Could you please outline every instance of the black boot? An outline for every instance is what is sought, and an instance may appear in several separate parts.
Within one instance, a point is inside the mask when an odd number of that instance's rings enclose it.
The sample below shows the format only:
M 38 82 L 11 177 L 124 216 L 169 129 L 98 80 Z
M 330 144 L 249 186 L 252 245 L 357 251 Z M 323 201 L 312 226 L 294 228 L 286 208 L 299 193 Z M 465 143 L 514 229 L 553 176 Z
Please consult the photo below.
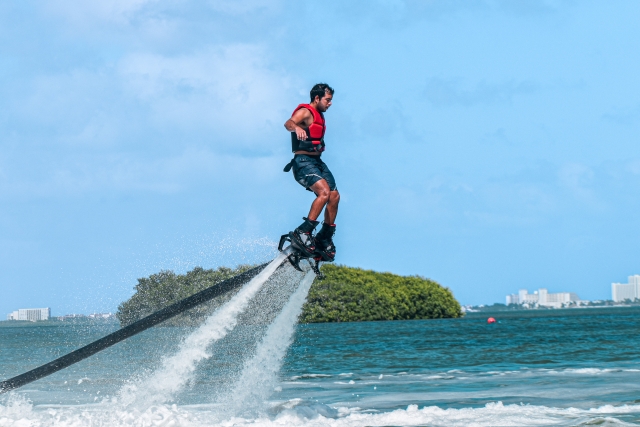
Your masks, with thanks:
M 304 216 L 303 218 L 305 221 L 293 231 L 289 233 L 292 247 L 304 257 L 311 257 L 315 252 L 315 242 L 312 234 L 315 228 L 320 223 L 317 221 L 310 220 Z
M 323 261 L 328 262 L 333 262 L 335 257 L 336 249 L 332 239 L 336 228 L 335 224 L 331 225 L 328 225 L 324 222 L 321 229 L 317 234 L 315 238 L 315 244 L 316 246 L 315 253 L 321 257 Z

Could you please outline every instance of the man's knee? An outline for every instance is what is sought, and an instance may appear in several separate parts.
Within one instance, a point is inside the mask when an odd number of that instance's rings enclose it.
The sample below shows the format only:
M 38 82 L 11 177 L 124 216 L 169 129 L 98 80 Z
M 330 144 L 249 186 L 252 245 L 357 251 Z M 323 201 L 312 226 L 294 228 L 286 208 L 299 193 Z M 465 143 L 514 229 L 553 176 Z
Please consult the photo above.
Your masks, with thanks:
M 320 181 L 312 187 L 315 193 L 317 198 L 321 200 L 325 203 L 329 201 L 332 193 L 326 184 L 325 182 L 323 186 L 321 181 Z
M 336 205 L 339 203 L 340 199 L 340 195 L 338 191 L 336 189 L 335 191 L 331 191 L 329 197 L 329 203 Z

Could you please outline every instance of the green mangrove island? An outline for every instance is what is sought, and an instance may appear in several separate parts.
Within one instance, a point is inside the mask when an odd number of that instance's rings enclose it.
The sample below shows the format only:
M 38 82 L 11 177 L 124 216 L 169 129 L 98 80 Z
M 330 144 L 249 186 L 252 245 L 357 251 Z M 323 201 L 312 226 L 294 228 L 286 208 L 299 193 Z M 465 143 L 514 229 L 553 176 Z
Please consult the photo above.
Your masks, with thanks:
M 463 315 L 460 305 L 449 289 L 431 280 L 418 276 L 403 276 L 326 263 L 321 269 L 325 276 L 323 280 L 314 280 L 300 318 L 301 323 L 339 322 L 456 318 Z M 119 305 L 116 317 L 124 326 L 182 299 L 247 270 L 253 266 L 243 265 L 233 269 L 223 267 L 207 270 L 197 267 L 183 275 L 176 274 L 171 271 L 165 271 L 140 279 L 131 298 Z M 174 325 L 198 322 L 217 305 L 223 304 L 222 300 L 200 306 L 167 322 Z

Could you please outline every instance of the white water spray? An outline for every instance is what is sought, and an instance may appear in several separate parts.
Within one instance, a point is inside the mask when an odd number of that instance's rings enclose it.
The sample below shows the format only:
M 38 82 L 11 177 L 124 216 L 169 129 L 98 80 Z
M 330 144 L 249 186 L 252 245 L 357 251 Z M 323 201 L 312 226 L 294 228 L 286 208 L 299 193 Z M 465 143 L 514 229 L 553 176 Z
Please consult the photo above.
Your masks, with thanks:
M 178 392 L 193 378 L 193 374 L 197 367 L 198 362 L 212 356 L 207 350 L 211 343 L 224 337 L 236 326 L 238 315 L 244 311 L 249 302 L 282 263 L 287 255 L 281 253 L 256 276 L 225 304 L 215 312 L 196 330 L 184 340 L 177 353 L 164 359 L 161 367 L 150 376 L 138 384 L 125 386 L 120 393 L 124 404 L 130 404 L 136 402 L 150 404 L 162 403 L 167 401 Z
M 245 365 L 241 375 L 228 399 L 222 403 L 226 415 L 230 413 L 238 415 L 243 412 L 250 411 L 259 412 L 264 409 L 266 401 L 273 392 L 278 380 L 278 373 L 287 350 L 292 341 L 296 324 L 309 290 L 315 277 L 314 271 L 308 271 L 295 291 L 283 309 L 269 327 L 258 347 L 254 356 Z

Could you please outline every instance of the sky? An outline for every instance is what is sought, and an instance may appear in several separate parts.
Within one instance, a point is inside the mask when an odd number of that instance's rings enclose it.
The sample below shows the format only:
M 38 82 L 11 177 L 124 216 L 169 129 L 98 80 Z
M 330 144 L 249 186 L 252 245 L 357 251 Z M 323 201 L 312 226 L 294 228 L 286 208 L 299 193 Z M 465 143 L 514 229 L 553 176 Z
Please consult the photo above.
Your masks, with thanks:
M 51 307 L 54 315 L 112 311 L 132 294 L 138 279 L 167 269 L 181 274 L 195 267 L 214 268 L 269 260 L 280 235 L 298 226 L 314 198 L 281 170 L 290 159 L 290 137 L 282 125 L 316 82 L 328 82 L 336 91 L 328 113 L 324 160 L 335 174 L 341 197 L 335 240 L 338 264 L 430 278 L 451 289 L 461 304 L 492 304 L 521 289 L 572 292 L 587 300 L 611 298 L 611 284 L 640 273 L 637 238 L 640 182 L 640 26 L 640 1 L 465 0 L 461 1 L 395 0 L 296 2 L 288 0 L 96 0 L 91 2 L 26 0 L 0 3 L 0 318 L 17 308 Z

